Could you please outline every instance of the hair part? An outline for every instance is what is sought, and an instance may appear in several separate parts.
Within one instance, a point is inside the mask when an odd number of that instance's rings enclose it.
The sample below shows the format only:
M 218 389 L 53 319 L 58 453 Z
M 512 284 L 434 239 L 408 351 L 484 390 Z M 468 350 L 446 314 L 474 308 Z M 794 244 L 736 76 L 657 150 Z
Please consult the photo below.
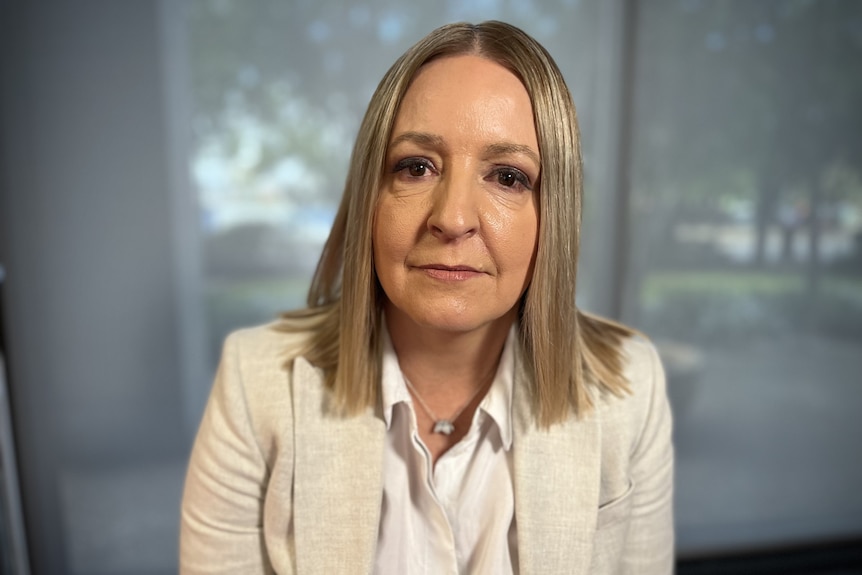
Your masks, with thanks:
M 553 59 L 543 47 L 520 29 L 502 22 L 490 21 L 476 25 L 461 23 L 440 27 L 418 42 L 396 61 L 378 85 L 363 119 L 352 154 L 343 197 L 308 292 L 307 309 L 285 314 L 282 329 L 312 333 L 302 355 L 323 370 L 335 409 L 352 415 L 378 403 L 381 372 L 380 323 L 384 295 L 373 268 L 372 231 L 389 139 L 401 101 L 419 69 L 430 61 L 449 56 L 477 54 L 505 67 L 519 78 L 530 96 L 541 159 L 541 173 L 538 188 L 539 233 L 532 280 L 520 302 L 521 346 L 532 377 L 530 384 L 535 420 L 544 427 L 563 420 L 572 412 L 581 417 L 592 405 L 588 388 L 594 386 L 619 396 L 629 390 L 623 374 L 622 340 L 633 333 L 627 327 L 580 312 L 575 303 L 583 186 L 580 140 L 575 109 L 570 93 Z

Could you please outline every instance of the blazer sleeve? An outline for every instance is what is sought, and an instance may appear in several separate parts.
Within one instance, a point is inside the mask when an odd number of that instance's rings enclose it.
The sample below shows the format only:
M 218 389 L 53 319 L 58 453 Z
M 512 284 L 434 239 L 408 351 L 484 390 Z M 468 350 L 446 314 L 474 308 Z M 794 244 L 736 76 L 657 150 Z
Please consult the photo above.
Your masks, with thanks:
M 646 410 L 641 431 L 636 440 L 630 462 L 630 475 L 633 486 L 631 517 L 625 551 L 621 560 L 622 572 L 628 575 L 670 575 L 674 568 L 673 482 L 674 459 L 671 434 L 672 430 L 671 413 L 667 393 L 665 373 L 655 347 L 647 342 L 649 360 L 645 363 L 641 377 L 647 380 Z
M 266 553 L 263 531 L 263 507 L 268 475 L 266 459 L 255 435 L 243 378 L 241 343 L 241 334 L 233 334 L 226 340 L 216 377 L 193 448 L 187 473 L 182 503 L 180 539 L 180 572 L 184 575 L 209 574 L 268 574 L 273 572 Z

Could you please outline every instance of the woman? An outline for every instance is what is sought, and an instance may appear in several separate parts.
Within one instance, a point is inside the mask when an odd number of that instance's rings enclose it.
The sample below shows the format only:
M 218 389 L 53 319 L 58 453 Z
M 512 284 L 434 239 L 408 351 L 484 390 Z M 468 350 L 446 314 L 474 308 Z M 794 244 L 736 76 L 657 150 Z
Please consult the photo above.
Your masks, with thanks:
M 311 287 L 308 309 L 288 314 L 276 324 L 230 335 L 191 458 L 183 502 L 181 561 L 183 573 L 671 573 L 673 552 L 671 424 L 661 365 L 652 346 L 625 327 L 581 313 L 575 306 L 575 282 L 582 189 L 579 139 L 573 103 L 556 65 L 540 45 L 517 28 L 497 22 L 445 25 L 417 43 L 392 66 L 372 98 L 355 146 L 342 203 Z

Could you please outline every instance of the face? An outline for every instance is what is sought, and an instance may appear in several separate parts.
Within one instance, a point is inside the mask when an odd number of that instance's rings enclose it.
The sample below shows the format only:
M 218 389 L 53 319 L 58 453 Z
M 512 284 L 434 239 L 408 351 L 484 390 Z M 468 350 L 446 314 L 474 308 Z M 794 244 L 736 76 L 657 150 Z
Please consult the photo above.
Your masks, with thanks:
M 540 159 L 529 94 L 516 76 L 501 66 L 475 55 L 440 58 L 422 67 L 406 93 L 396 117 L 388 147 L 384 176 L 375 214 L 373 244 L 376 273 L 387 298 L 386 313 L 395 324 L 449 331 L 465 332 L 496 327 L 506 329 L 516 315 L 518 302 L 530 282 L 537 243 L 538 222 L 536 197 L 540 174 Z

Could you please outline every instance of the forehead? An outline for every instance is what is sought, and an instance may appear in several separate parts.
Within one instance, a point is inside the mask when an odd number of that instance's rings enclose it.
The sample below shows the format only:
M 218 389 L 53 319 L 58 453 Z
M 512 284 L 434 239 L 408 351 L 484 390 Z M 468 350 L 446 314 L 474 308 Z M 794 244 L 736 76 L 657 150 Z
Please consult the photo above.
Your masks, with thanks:
M 484 57 L 473 55 L 459 55 L 440 58 L 427 63 L 419 69 L 404 96 L 395 119 L 392 136 L 396 137 L 399 131 L 420 129 L 433 132 L 448 131 L 453 135 L 457 133 L 478 135 L 515 137 L 524 141 L 519 143 L 534 145 L 536 140 L 532 106 L 528 92 L 518 77 L 505 67 Z

